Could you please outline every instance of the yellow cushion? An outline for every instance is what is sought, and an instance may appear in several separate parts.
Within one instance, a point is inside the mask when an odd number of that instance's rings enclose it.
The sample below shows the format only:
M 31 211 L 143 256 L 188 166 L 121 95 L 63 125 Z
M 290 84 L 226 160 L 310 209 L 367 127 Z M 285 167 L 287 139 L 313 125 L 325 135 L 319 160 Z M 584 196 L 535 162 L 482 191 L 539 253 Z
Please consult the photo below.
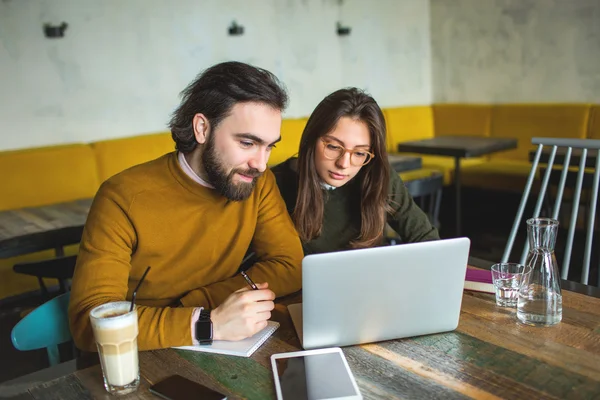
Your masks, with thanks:
M 281 134 L 281 140 L 272 151 L 269 160 L 268 165 L 273 166 L 278 164 L 297 154 L 299 149 L 300 141 L 305 127 L 308 120 L 307 118 L 302 118 L 298 119 L 285 119 L 282 121 Z
M 477 165 L 468 165 L 461 169 L 462 174 L 461 179 L 462 185 L 466 186 L 503 191 L 522 192 L 525 187 L 531 167 L 530 163 L 525 161 L 494 159 Z M 536 188 L 540 181 L 537 180 Z M 539 174 L 535 178 L 539 178 Z
M 588 138 L 593 139 L 600 139 L 600 105 L 595 105 L 591 108 L 589 124 Z
M 506 159 L 528 161 L 529 151 L 536 149 L 531 144 L 531 138 L 536 137 L 575 138 L 585 138 L 588 124 L 590 105 L 584 104 L 550 104 L 546 105 L 497 105 L 492 108 L 491 137 L 514 138 L 518 139 L 518 149 L 491 154 L 491 159 Z
M 397 144 L 405 141 L 418 140 L 432 138 L 434 135 L 433 114 L 430 106 L 413 106 L 409 107 L 388 108 L 383 110 L 387 128 L 387 151 L 393 153 L 397 152 Z
M 157 158 L 167 153 L 174 151 L 175 145 L 170 133 L 156 133 L 125 138 L 100 141 L 91 144 L 95 154 L 98 167 L 99 179 L 102 182 L 114 175 L 132 166 L 146 162 Z
M 437 171 L 443 174 L 444 180 L 444 185 L 449 185 L 453 182 L 454 176 L 454 158 L 450 157 L 429 155 L 424 155 L 413 153 L 401 153 L 404 155 L 409 155 L 422 158 L 422 165 L 424 169 L 429 169 Z M 488 161 L 483 157 L 477 157 L 479 158 L 463 159 L 461 161 L 461 168 L 464 166 L 477 165 Z
M 53 249 L 41 252 L 33 253 L 21 256 L 4 259 L 0 259 L 0 299 L 40 289 L 40 287 L 36 277 L 14 273 L 13 268 L 14 264 L 23 262 L 36 261 L 46 259 L 55 258 L 55 253 Z M 72 245 L 65 247 L 65 255 L 72 255 L 77 254 L 79 245 Z M 59 284 L 56 279 L 45 279 L 44 281 L 47 287 Z
M 421 168 L 421 169 L 402 172 L 398 174 L 404 182 L 409 182 L 415 180 L 429 177 L 435 174 L 439 174 L 442 172 L 436 169 L 426 168 Z
M 32 207 L 74 200 L 93 197 L 99 185 L 94 156 L 90 146 L 82 144 L 72 144 L 71 145 L 44 147 L 13 151 L 0 152 L 0 211 L 25 207 Z
M 493 160 L 477 165 L 466 166 L 462 171 L 462 184 L 466 186 L 507 191 L 523 192 L 531 169 L 531 163 L 513 160 L 503 160 Z M 545 164 L 539 164 L 532 187 L 532 191 L 536 192 L 539 190 L 543 175 Z M 553 168 L 554 172 L 554 180 L 560 176 L 563 167 L 556 164 Z M 571 193 L 571 189 L 568 183 L 564 193 L 564 198 L 568 198 Z M 592 175 L 594 171 L 592 167 L 584 169 L 588 175 Z M 576 173 L 579 168 L 575 166 L 570 166 L 569 171 Z M 555 192 L 556 186 L 550 183 L 548 191 Z M 568 180 L 572 186 L 575 182 L 574 176 Z
M 490 136 L 490 126 L 492 105 L 458 104 L 437 104 L 433 106 L 433 111 L 435 132 L 435 136 L 447 136 L 451 135 L 472 136 Z

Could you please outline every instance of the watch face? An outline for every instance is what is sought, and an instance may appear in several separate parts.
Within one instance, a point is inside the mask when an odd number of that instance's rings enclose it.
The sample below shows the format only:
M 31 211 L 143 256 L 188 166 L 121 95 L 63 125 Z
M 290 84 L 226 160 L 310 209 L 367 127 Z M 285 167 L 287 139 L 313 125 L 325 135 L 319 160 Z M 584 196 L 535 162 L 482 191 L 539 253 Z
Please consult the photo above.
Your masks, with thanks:
M 196 339 L 199 340 L 208 340 L 212 339 L 212 324 L 210 320 L 206 320 L 208 321 L 198 321 L 196 324 Z

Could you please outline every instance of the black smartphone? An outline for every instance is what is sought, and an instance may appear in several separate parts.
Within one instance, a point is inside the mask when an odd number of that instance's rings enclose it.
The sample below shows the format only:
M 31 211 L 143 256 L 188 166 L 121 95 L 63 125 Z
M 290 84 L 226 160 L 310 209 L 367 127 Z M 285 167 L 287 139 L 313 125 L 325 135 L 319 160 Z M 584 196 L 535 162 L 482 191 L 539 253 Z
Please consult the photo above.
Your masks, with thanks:
M 194 400 L 198 399 L 209 400 L 226 400 L 227 396 L 200 384 L 178 375 L 173 375 L 157 383 L 149 388 L 149 391 L 153 394 L 168 400 Z

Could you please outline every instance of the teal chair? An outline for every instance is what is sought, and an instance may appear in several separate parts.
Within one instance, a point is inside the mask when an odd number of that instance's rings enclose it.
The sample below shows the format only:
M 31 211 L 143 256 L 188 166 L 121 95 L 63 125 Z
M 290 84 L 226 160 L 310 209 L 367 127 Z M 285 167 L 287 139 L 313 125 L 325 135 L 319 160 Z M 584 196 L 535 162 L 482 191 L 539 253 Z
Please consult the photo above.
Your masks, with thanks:
M 60 361 L 58 345 L 65 342 L 72 340 L 72 338 L 69 327 L 68 314 L 68 308 L 70 292 L 67 292 L 52 299 L 43 304 L 24 317 L 12 330 L 11 335 L 11 339 L 14 347 L 19 350 L 24 351 L 46 348 L 48 355 L 50 366 L 57 365 Z

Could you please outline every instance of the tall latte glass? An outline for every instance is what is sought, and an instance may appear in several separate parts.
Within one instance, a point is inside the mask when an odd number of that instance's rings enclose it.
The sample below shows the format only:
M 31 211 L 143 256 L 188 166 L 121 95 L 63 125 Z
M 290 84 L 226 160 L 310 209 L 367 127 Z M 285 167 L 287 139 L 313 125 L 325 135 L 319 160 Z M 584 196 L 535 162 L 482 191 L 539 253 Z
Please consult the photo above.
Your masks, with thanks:
M 102 368 L 106 390 L 111 394 L 120 395 L 130 393 L 136 390 L 139 385 L 139 371 L 137 342 L 138 328 L 137 310 L 129 311 L 131 302 L 122 301 L 104 304 L 93 309 L 90 314 L 91 322 Z

